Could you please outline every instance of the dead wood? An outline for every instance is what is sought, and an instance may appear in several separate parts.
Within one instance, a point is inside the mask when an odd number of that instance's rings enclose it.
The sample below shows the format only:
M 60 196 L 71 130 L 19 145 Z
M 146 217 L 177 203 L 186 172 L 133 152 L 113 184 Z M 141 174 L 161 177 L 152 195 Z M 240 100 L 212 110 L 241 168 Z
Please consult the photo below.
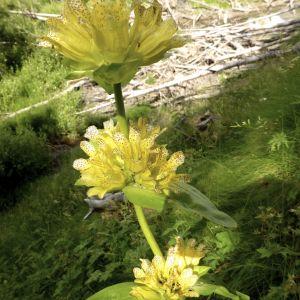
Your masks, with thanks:
M 3 120 L 6 119 L 14 117 L 25 112 L 29 111 L 34 108 L 40 107 L 48 104 L 53 100 L 65 95 L 70 92 L 74 90 L 79 87 L 80 87 L 88 81 L 88 79 L 84 78 L 77 82 L 73 84 L 72 84 L 62 91 L 63 92 L 58 93 L 51 98 L 32 105 L 24 108 L 12 113 L 9 113 L 3 116 L 2 118 Z
M 287 49 L 283 45 L 299 32 L 300 21 L 299 12 L 300 4 L 293 3 L 293 6 L 280 6 L 280 10 L 250 19 L 237 22 L 230 20 L 227 24 L 197 28 L 191 27 L 202 20 L 203 14 L 197 12 L 196 14 L 190 9 L 183 13 L 171 4 L 169 0 L 165 0 L 167 9 L 163 16 L 170 14 L 180 22 L 188 12 L 188 28 L 181 30 L 181 35 L 189 37 L 191 42 L 179 49 L 174 50 L 167 59 L 151 66 L 143 67 L 132 81 L 124 90 L 124 96 L 127 104 L 134 103 L 136 99 L 143 100 L 154 105 L 158 103 L 170 102 L 170 98 L 175 103 L 191 99 L 199 94 L 196 87 L 203 78 L 211 78 L 212 74 L 231 69 L 241 68 L 270 57 L 283 55 L 291 51 L 297 51 L 299 46 Z M 37 107 L 43 106 L 76 88 L 83 86 L 84 103 L 88 106 L 97 102 L 102 102 L 95 106 L 87 108 L 76 114 L 81 114 L 99 111 L 111 112 L 114 100 L 112 95 L 107 96 L 102 89 L 90 84 L 87 88 L 87 80 L 83 79 L 72 84 L 66 89 L 49 99 L 14 112 L 6 114 L 3 118 L 10 118 Z M 15 14 L 21 14 L 44 21 L 50 17 L 56 17 L 60 15 L 15 11 L 9 11 Z M 161 84 L 149 83 L 149 77 Z M 210 97 L 213 93 L 208 92 L 201 98 Z M 152 97 L 145 97 L 150 94 L 156 97 Z M 295 14 L 291 12 L 298 12 L 298 18 Z M 289 14 L 289 19 L 285 17 Z M 215 22 L 214 18 L 211 23 Z
M 244 59 L 238 60 L 233 61 L 226 64 L 217 64 L 213 66 L 198 71 L 188 76 L 178 78 L 174 80 L 158 85 L 154 87 L 142 90 L 133 91 L 129 94 L 124 95 L 125 104 L 128 99 L 136 98 L 160 91 L 160 90 L 176 86 L 188 81 L 196 79 L 202 76 L 206 76 L 210 74 L 216 73 L 227 70 L 232 68 L 239 67 L 245 65 L 254 63 L 268 58 L 278 57 L 291 52 L 300 50 L 300 45 L 296 45 L 296 46 L 288 50 L 277 50 L 269 51 L 263 54 L 251 56 Z M 105 102 L 93 107 L 82 111 L 77 113 L 78 115 L 90 112 L 94 112 L 111 106 L 114 104 L 114 100 L 112 96 L 108 96 L 105 100 L 111 100 L 109 103 Z M 211 94 L 208 95 L 211 97 Z

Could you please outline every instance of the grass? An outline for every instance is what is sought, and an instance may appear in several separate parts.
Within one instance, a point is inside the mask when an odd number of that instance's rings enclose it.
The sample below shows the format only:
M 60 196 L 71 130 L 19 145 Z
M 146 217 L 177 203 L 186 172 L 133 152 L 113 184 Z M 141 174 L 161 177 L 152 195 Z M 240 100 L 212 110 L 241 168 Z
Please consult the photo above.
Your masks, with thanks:
M 63 66 L 61 56 L 48 49 L 37 47 L 38 38 L 45 33 L 45 22 L 35 21 L 27 17 L 9 14 L 7 10 L 12 9 L 29 10 L 38 11 L 44 7 L 53 6 L 62 6 L 62 1 L 39 1 L 31 0 L 25 1 L 9 0 L 5 0 L 0 6 L 1 21 L 0 24 L 0 38 L 3 42 L 0 50 L 0 78 L 1 82 L 0 97 L 0 115 L 18 110 L 45 100 L 49 100 L 54 94 L 62 90 L 62 84 L 67 75 L 70 71 L 67 66 Z
M 175 236 L 193 237 L 205 244 L 208 251 L 203 263 L 212 267 L 210 279 L 226 286 L 233 291 L 238 290 L 251 295 L 252 299 L 299 299 L 299 289 L 297 285 L 297 268 L 299 268 L 297 236 L 299 229 L 299 161 L 300 109 L 298 88 L 300 83 L 300 61 L 296 55 L 263 63 L 260 69 L 244 73 L 225 82 L 223 94 L 207 102 L 200 102 L 176 112 L 171 112 L 167 109 L 151 110 L 146 106 L 140 106 L 130 112 L 131 119 L 144 114 L 168 129 L 160 139 L 160 143 L 168 143 L 170 149 L 175 150 L 183 149 L 186 154 L 186 162 L 183 170 L 192 173 L 192 183 L 207 195 L 222 209 L 233 216 L 240 226 L 235 230 L 230 230 L 196 218 L 173 206 L 171 200 L 161 216 L 148 212 L 148 217 L 161 245 L 166 249 Z M 0 288 L 4 299 L 83 299 L 109 284 L 132 279 L 132 268 L 139 264 L 138 258 L 152 256 L 140 231 L 131 207 L 123 204 L 117 211 L 96 214 L 85 222 L 81 221 L 87 209 L 82 200 L 86 191 L 73 185 L 78 175 L 72 168 L 72 161 L 82 155 L 81 150 L 75 148 L 59 156 L 60 168 L 55 168 L 48 174 L 23 185 L 17 192 L 18 204 L 10 210 L 1 213 L 0 225 L 2 229 L 0 236 Z M 219 118 L 205 130 L 200 132 L 196 127 L 197 120 L 208 110 Z M 62 120 L 62 126 L 70 112 L 66 111 Z M 90 119 L 84 125 L 100 121 Z
M 203 6 L 204 5 L 213 8 L 217 8 L 221 10 L 231 9 L 232 7 L 232 1 L 226 0 L 205 0 L 201 1 L 191 0 L 191 2 L 194 8 L 200 8 L 200 10 Z M 242 1 L 238 1 L 237 3 L 243 6 L 246 5 L 257 3 L 259 4 L 259 0 L 240 0 Z
M 61 58 L 50 50 L 46 49 L 38 49 L 23 63 L 23 67 L 14 74 L 9 73 L 3 76 L 1 81 L 0 100 L 0 113 L 8 112 L 12 112 L 22 108 L 51 98 L 56 92 L 60 91 L 63 80 L 69 71 L 61 64 Z
M 228 0 L 203 0 L 202 2 L 200 1 L 191 1 L 193 5 L 194 8 L 202 8 L 201 3 L 205 4 L 206 6 L 210 6 L 213 8 L 223 9 L 224 10 L 232 8 L 232 1 Z M 234 4 L 236 6 L 240 5 L 243 6 L 253 5 L 255 4 L 257 5 L 262 4 L 260 0 L 238 0 L 240 1 L 235 1 Z
M 61 9 L 62 5 L 62 1 L 56 0 L 21 0 L 23 1 L 17 0 L 3 0 L 3 5 L 9 8 L 9 9 L 18 10 L 27 10 L 36 12 L 53 13 L 59 13 Z
M 261 299 L 268 288 L 283 280 L 283 284 L 277 289 L 271 289 L 270 295 L 265 299 L 298 299 L 299 290 L 295 289 L 295 283 L 297 263 L 295 250 L 300 246 L 295 241 L 299 225 L 297 200 L 299 196 L 299 125 L 300 107 L 299 102 L 300 62 L 298 57 L 290 57 L 267 64 L 259 71 L 255 70 L 244 74 L 227 82 L 222 95 L 210 101 L 203 107 L 195 108 L 191 115 L 200 115 L 209 109 L 211 113 L 220 117 L 206 132 L 195 132 L 191 134 L 191 127 L 196 125 L 187 117 L 184 122 L 180 116 L 175 116 L 175 128 L 180 128 L 173 140 L 182 141 L 182 147 L 188 147 L 187 151 L 190 155 L 187 160 L 186 168 L 192 171 L 194 184 L 224 209 L 232 214 L 240 225 L 239 229 L 240 241 L 231 254 L 227 263 L 228 271 L 223 271 L 223 278 L 227 280 L 233 290 L 242 287 L 255 299 Z M 210 143 L 207 142 L 207 135 L 211 136 Z M 216 249 L 213 241 L 211 251 Z
M 81 202 L 84 197 L 84 191 L 74 187 L 74 181 L 78 175 L 71 167 L 72 162 L 79 154 L 79 150 L 75 149 L 64 156 L 61 169 L 58 173 L 44 177 L 26 185 L 19 195 L 23 201 L 11 211 L 1 215 L 1 226 L 3 234 L 1 236 L 1 267 L 0 278 L 2 295 L 7 299 L 43 299 L 47 298 L 56 299 L 80 299 L 84 298 L 103 283 L 125 279 L 129 274 L 128 266 L 138 259 L 147 248 L 138 230 L 138 226 L 128 208 L 124 207 L 120 213 L 115 213 L 114 219 L 109 215 L 83 222 L 82 218 L 88 208 Z M 99 230 L 102 226 L 103 230 Z

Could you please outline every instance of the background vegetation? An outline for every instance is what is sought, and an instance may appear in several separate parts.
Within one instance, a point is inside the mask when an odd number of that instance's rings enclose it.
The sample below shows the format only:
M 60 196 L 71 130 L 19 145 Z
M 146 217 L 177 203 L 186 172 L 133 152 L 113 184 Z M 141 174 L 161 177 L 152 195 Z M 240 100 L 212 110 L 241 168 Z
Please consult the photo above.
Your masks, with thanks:
M 229 230 L 184 213 L 170 201 L 160 217 L 151 211 L 146 212 L 152 227 L 164 249 L 168 249 L 167 241 L 174 242 L 174 236 L 192 237 L 205 244 L 207 251 L 204 263 L 212 267 L 210 279 L 225 285 L 233 291 L 238 290 L 250 295 L 254 299 L 273 300 L 282 299 L 299 299 L 299 292 L 300 176 L 299 164 L 300 110 L 300 60 L 297 54 L 263 62 L 257 70 L 249 71 L 229 79 L 224 78 L 224 87 L 221 95 L 207 101 L 197 101 L 188 107 L 164 107 L 154 109 L 142 104 L 129 110 L 130 119 L 135 119 L 142 115 L 168 129 L 160 139 L 161 143 L 168 143 L 170 151 L 184 150 L 187 158 L 183 170 L 191 173 L 193 183 L 221 208 L 237 220 L 239 227 L 235 230 Z M 52 101 L 47 106 L 1 122 L 0 131 L 0 288 L 2 299 L 84 299 L 105 286 L 133 278 L 132 267 L 139 265 L 139 257 L 151 257 L 151 253 L 137 224 L 134 213 L 129 205 L 123 204 L 115 211 L 96 214 L 86 221 L 81 220 L 88 209 L 84 203 L 85 189 L 73 186 L 79 174 L 71 168 L 73 160 L 84 155 L 77 145 L 87 125 L 94 124 L 100 127 L 105 117 L 100 115 L 79 116 L 75 114 L 81 107 L 81 92 L 77 91 Z M 50 51 L 32 46 L 32 37 L 24 32 L 38 32 L 42 29 L 17 17 L 5 15 L 0 20 L 0 37 L 15 38 L 14 46 L 0 57 L 1 78 L 0 85 L 0 113 L 5 114 L 49 98 L 61 88 L 68 70 L 62 66 L 61 59 Z M 43 1 L 30 1 L 30 5 L 41 11 L 47 11 L 51 6 L 54 12 L 60 4 Z M 217 118 L 203 130 L 198 129 L 199 118 L 208 111 Z M 7 0 L 8 8 L 16 8 L 19 3 Z M 19 36 L 15 34 L 19 25 L 24 29 Z

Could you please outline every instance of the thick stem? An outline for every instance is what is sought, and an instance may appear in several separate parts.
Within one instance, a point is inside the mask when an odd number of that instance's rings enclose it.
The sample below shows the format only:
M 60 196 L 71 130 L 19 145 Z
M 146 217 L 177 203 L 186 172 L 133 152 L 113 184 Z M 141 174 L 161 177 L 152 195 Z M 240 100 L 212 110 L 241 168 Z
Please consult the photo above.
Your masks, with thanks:
M 114 90 L 116 109 L 117 107 L 118 120 L 121 127 L 122 132 L 128 137 L 129 132 L 128 123 L 126 116 L 124 103 L 124 99 L 123 99 L 121 83 L 117 83 L 119 84 L 114 84 Z
M 144 214 L 142 207 L 138 206 L 139 205 L 134 205 L 134 206 L 139 223 L 145 237 L 151 249 L 154 254 L 155 255 L 163 257 L 163 255 L 152 233 L 150 229 Z

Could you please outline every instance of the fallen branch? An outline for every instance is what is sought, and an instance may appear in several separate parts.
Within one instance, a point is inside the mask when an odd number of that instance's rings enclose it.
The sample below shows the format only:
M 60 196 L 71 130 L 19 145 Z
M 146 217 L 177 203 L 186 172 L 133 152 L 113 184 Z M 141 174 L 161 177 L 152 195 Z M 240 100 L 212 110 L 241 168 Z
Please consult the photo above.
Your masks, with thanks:
M 242 56 L 260 51 L 260 50 L 274 46 L 276 46 L 276 44 L 279 48 L 281 44 L 280 43 L 285 42 L 291 39 L 292 37 L 293 36 L 289 36 L 285 37 L 280 39 L 279 38 L 280 44 L 277 39 L 273 41 L 268 43 L 264 43 L 260 46 L 256 46 L 244 49 L 237 53 L 227 55 L 218 58 L 218 62 L 228 60 L 226 59 L 230 59 Z
M 217 64 L 204 69 L 202 69 L 190 75 L 178 78 L 151 88 L 135 91 L 131 91 L 129 95 L 124 95 L 125 100 L 147 95 L 151 93 L 157 92 L 162 89 L 173 87 L 188 81 L 196 79 L 200 77 L 205 76 L 230 69 L 236 67 L 238 67 L 256 62 L 263 60 L 267 58 L 278 57 L 288 53 L 296 51 L 300 51 L 300 44 L 296 44 L 293 48 L 284 51 L 280 50 L 270 51 L 266 53 L 249 57 L 242 60 L 237 60 L 230 62 L 226 64 Z M 110 96 L 105 99 L 106 101 L 111 99 L 112 101 L 108 103 L 103 103 L 91 108 L 84 110 L 75 114 L 79 115 L 100 110 L 113 104 L 115 100 Z
M 69 87 L 65 89 L 61 92 L 55 95 L 51 98 L 24 108 L 12 113 L 3 116 L 2 119 L 3 120 L 14 117 L 18 115 L 28 111 L 34 108 L 40 107 L 45 105 L 49 103 L 51 101 L 67 94 L 68 93 L 81 86 L 88 81 L 87 80 L 86 78 L 79 81 L 74 84 L 70 85 Z
M 124 95 L 125 100 L 127 100 L 147 95 L 148 94 L 157 92 L 164 89 L 176 86 L 188 81 L 194 80 L 200 77 L 219 72 L 232 68 L 237 67 L 259 61 L 268 58 L 283 55 L 293 51 L 299 51 L 300 46 L 297 43 L 292 49 L 284 51 L 277 50 L 275 51 L 270 51 L 266 53 L 249 57 L 242 60 L 236 60 L 232 62 L 225 64 L 215 64 L 206 68 L 201 69 L 194 73 L 186 76 L 182 76 L 171 81 L 147 89 L 125 92 Z M 71 85 L 66 89 L 49 99 L 8 114 L 1 118 L 3 120 L 11 118 L 35 108 L 43 106 L 47 104 L 51 101 L 60 97 L 70 92 L 86 83 L 87 79 L 85 78 Z M 110 95 L 101 101 L 111 101 L 109 102 L 105 102 L 91 108 L 86 109 L 76 113 L 78 115 L 96 111 L 106 108 L 114 104 L 114 99 L 113 95 Z M 229 56 L 221 58 L 218 62 L 230 58 L 232 58 L 247 54 L 252 51 L 257 51 L 265 47 L 255 47 L 250 50 L 235 54 L 234 56 Z
M 170 0 L 165 0 L 165 5 L 168 11 L 172 17 L 176 22 L 178 25 L 179 27 L 178 20 L 178 19 L 171 7 L 169 1 Z
M 30 11 L 12 10 L 7 11 L 11 14 L 14 14 L 21 15 L 29 17 L 33 19 L 36 19 L 41 21 L 45 21 L 50 18 L 57 18 L 62 16 L 59 14 L 43 13 L 39 13 Z M 132 19 L 134 15 L 135 14 L 131 13 L 130 18 Z M 163 16 L 164 16 L 168 15 L 164 12 L 163 11 Z
M 27 11 L 23 11 L 9 10 L 9 13 L 14 14 L 22 15 L 30 17 L 34 19 L 35 19 L 39 20 L 44 21 L 50 18 L 56 18 L 60 16 L 59 14 L 40 13 L 38 13 Z
M 274 30 L 274 27 L 277 31 L 280 27 L 284 31 L 284 27 L 288 27 L 294 25 L 294 27 L 298 27 L 300 22 L 300 18 L 292 20 L 282 22 L 275 24 L 273 24 L 267 27 L 251 28 L 247 27 L 239 26 L 241 24 L 238 24 L 229 28 L 224 29 L 220 30 L 214 30 L 210 31 L 209 29 L 204 30 L 200 29 L 198 31 L 192 30 L 189 35 L 189 32 L 187 31 L 181 34 L 184 36 L 187 36 L 195 40 L 195 39 L 204 38 L 208 36 L 211 38 L 213 37 L 217 37 L 231 35 L 235 36 L 244 37 L 248 35 L 261 34 L 267 33 L 270 31 Z M 247 29 L 252 31 L 250 33 L 246 33 Z
M 244 25 L 246 25 L 265 19 L 269 19 L 275 16 L 280 16 L 278 15 L 284 14 L 288 12 L 293 11 L 300 8 L 300 3 L 299 5 L 295 5 L 293 6 L 295 7 L 286 9 L 266 15 L 246 20 L 246 21 L 235 24 L 230 24 L 230 23 L 217 26 L 213 26 L 204 28 L 191 28 L 181 31 L 186 34 L 187 34 L 191 32 L 207 32 L 209 31 L 211 33 L 221 31 L 232 28 L 233 27 L 240 28 Z

